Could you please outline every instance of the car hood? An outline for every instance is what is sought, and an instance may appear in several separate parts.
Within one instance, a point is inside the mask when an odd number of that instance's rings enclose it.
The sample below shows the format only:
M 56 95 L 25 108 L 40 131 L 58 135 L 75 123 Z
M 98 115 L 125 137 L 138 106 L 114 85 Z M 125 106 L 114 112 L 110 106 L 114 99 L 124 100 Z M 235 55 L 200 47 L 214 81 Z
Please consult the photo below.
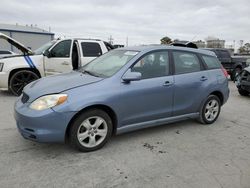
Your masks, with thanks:
M 29 96 L 29 100 L 30 102 L 41 96 L 48 95 L 46 94 L 51 94 L 60 93 L 67 90 L 85 85 L 91 84 L 100 81 L 104 79 L 105 78 L 96 77 L 83 73 L 76 71 L 72 71 L 74 72 L 64 74 L 60 74 L 52 76 L 45 77 L 35 81 L 29 84 L 24 88 L 23 92 Z
M 9 43 L 14 46 L 18 49 L 24 53 L 22 54 L 26 54 L 29 55 L 33 54 L 33 52 L 22 44 L 10 37 L 2 33 L 0 33 L 0 39 L 4 39 L 5 40 Z

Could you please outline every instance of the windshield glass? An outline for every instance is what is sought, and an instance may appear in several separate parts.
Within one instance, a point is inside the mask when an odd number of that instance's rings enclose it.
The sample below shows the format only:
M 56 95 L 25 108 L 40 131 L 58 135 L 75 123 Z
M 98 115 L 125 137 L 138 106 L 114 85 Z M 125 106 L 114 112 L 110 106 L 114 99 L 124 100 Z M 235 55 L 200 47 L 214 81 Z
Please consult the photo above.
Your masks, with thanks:
M 130 60 L 137 54 L 138 54 L 138 51 L 118 50 L 113 50 L 115 51 L 111 51 L 95 59 L 88 64 L 81 68 L 82 71 L 95 76 L 104 77 L 109 77 L 113 75 L 118 71 Z
M 44 51 L 48 49 L 57 42 L 55 41 L 57 40 L 52 40 L 54 41 L 51 41 L 45 44 L 39 48 L 34 51 L 34 54 L 37 55 L 41 55 Z

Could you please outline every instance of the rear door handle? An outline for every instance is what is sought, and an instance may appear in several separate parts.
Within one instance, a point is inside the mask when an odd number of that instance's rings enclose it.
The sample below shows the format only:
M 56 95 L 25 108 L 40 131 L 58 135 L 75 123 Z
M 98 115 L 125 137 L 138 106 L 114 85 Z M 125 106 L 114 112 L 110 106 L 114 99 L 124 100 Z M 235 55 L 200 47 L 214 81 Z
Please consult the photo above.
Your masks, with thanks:
M 69 62 L 63 62 L 62 65 L 69 65 Z
M 173 85 L 173 82 L 169 81 L 164 81 L 166 82 L 162 85 L 165 86 L 169 86 Z
M 202 81 L 205 81 L 209 79 L 205 76 L 203 76 L 199 79 Z

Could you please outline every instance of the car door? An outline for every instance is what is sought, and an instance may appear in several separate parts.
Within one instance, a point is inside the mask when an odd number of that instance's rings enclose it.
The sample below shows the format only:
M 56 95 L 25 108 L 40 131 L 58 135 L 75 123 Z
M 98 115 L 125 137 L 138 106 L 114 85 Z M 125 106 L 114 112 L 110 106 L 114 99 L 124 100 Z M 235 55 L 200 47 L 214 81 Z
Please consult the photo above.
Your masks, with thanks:
M 96 58 L 97 57 L 101 56 L 103 54 L 101 46 L 98 41 L 80 41 L 80 46 L 82 54 L 81 56 L 81 60 L 82 66 L 88 63 L 92 60 Z
M 72 61 L 71 57 L 72 53 L 72 40 L 64 40 L 57 43 L 57 44 L 50 49 L 47 56 L 44 56 L 44 64 L 46 77 L 48 75 L 52 75 L 62 73 L 66 73 L 72 71 L 73 67 L 72 66 Z
M 123 104 L 120 109 L 123 118 L 121 123 L 123 126 L 153 120 L 170 117 L 172 115 L 173 95 L 173 77 L 171 74 L 170 68 L 168 51 L 156 51 L 158 52 L 153 52 L 146 55 L 142 58 L 137 61 L 131 69 L 132 72 L 138 72 L 142 74 L 142 79 L 138 81 L 132 81 L 128 83 L 122 83 L 122 90 L 120 98 L 121 98 Z
M 174 68 L 175 72 L 174 79 L 175 83 L 174 92 L 174 102 L 173 115 L 175 116 L 193 113 L 198 112 L 201 102 L 207 94 L 206 88 L 208 87 L 209 82 L 209 78 L 208 74 L 199 58 L 195 53 L 183 51 L 177 51 L 173 50 L 172 53 L 172 58 L 174 62 Z

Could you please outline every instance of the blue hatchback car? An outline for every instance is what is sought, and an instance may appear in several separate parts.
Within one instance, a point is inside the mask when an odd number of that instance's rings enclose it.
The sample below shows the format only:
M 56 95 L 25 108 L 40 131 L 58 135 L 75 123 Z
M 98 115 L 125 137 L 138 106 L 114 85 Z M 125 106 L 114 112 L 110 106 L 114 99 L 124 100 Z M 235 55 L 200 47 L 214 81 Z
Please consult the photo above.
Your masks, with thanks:
M 113 134 L 118 134 L 139 129 L 192 118 L 197 119 L 204 124 L 210 124 L 216 121 L 220 113 L 221 107 L 228 99 L 229 93 L 227 74 L 213 52 L 182 47 L 164 46 L 143 46 L 118 49 L 109 52 L 97 58 L 77 71 L 43 78 L 33 82 L 25 87 L 23 93 L 15 104 L 15 117 L 19 131 L 24 138 L 40 142 L 63 142 L 67 140 L 75 147 L 82 151 L 92 151 L 101 148 Z

